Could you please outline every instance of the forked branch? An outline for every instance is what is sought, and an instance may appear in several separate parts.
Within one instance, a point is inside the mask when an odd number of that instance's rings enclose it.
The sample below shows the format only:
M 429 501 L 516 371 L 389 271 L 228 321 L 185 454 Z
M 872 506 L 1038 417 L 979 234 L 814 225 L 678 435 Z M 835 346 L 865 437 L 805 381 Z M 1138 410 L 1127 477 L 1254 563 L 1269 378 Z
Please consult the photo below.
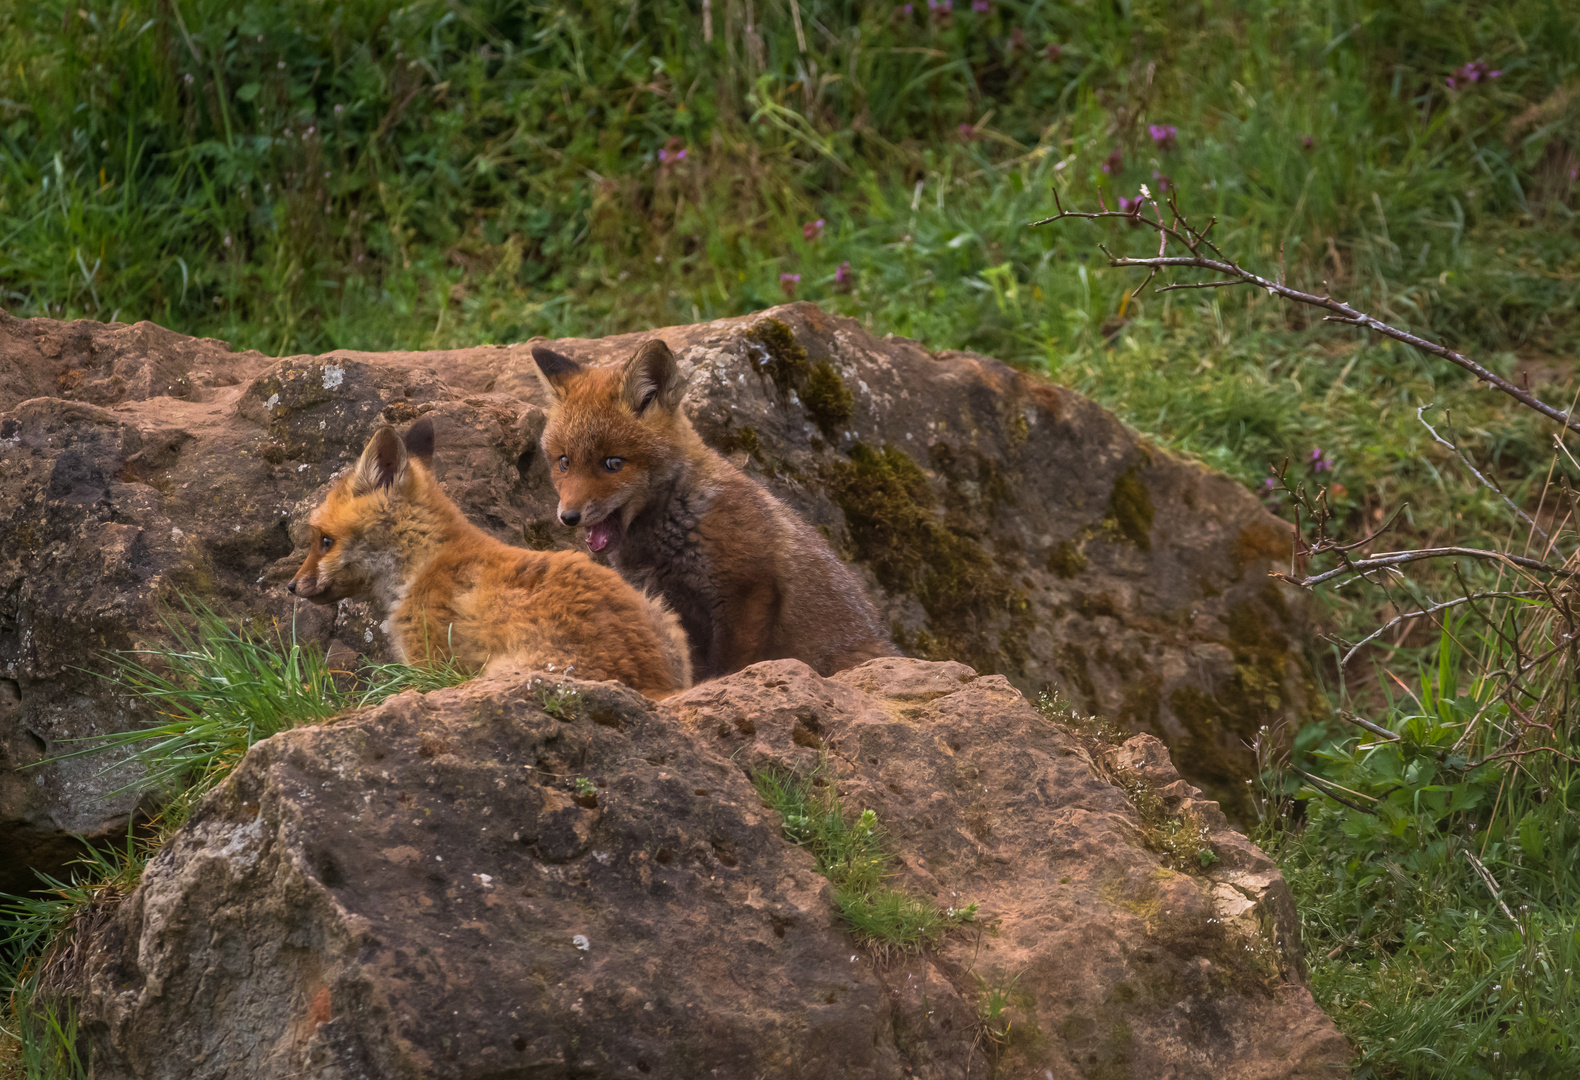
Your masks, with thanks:
M 1330 296 L 1326 290 L 1320 295 L 1291 287 L 1281 280 L 1273 280 L 1251 272 L 1225 256 L 1207 236 L 1217 221 L 1212 218 L 1204 229 L 1196 230 L 1180 212 L 1173 192 L 1166 197 L 1173 221 L 1167 225 L 1156 201 L 1143 186 L 1142 195 L 1155 216 L 1147 218 L 1140 200 L 1132 211 L 1079 212 L 1064 209 L 1056 188 L 1053 192 L 1058 214 L 1029 223 L 1033 227 L 1068 219 L 1119 219 L 1156 230 L 1161 242 L 1156 256 L 1136 257 L 1117 255 L 1103 247 L 1112 267 L 1144 267 L 1151 271 L 1143 289 L 1160 270 L 1183 268 L 1202 270 L 1219 275 L 1220 279 L 1159 285 L 1157 291 L 1249 285 L 1266 290 L 1269 294 L 1326 311 L 1325 320 L 1362 327 L 1448 361 L 1473 374 L 1477 378 L 1572 431 L 1580 432 L 1580 421 L 1457 351 L 1393 326 Z M 1170 243 L 1184 254 L 1167 254 Z

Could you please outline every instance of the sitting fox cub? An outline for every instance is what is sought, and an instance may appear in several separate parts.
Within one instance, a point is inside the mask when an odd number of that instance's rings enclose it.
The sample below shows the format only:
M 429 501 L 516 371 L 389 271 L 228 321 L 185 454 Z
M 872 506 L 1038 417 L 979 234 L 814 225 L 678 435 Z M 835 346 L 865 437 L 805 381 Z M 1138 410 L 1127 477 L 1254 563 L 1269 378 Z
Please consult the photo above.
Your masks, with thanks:
M 691 640 L 693 665 L 700 679 L 719 676 L 765 659 L 797 658 L 826 675 L 876 657 L 896 654 L 857 575 L 834 555 L 820 535 L 758 484 L 704 444 L 679 406 L 685 386 L 672 352 L 661 340 L 645 343 L 622 367 L 587 368 L 544 347 L 531 351 L 554 402 L 542 440 L 564 525 L 586 527 L 588 547 L 638 587 L 657 590 L 678 614 Z
M 538 552 L 506 546 L 470 523 L 439 487 L 431 471 L 434 435 L 431 421 L 423 417 L 401 439 L 387 426 L 372 437 L 355 468 L 342 478 L 310 518 L 312 530 L 308 557 L 287 588 L 295 595 L 324 605 L 351 596 L 368 596 L 384 608 L 397 651 L 405 661 L 421 665 L 454 658 L 478 671 L 497 658 L 533 668 L 575 669 L 576 676 L 591 680 L 616 679 L 656 698 L 690 685 L 689 650 L 682 627 L 664 604 L 635 591 L 613 571 L 576 552 Z

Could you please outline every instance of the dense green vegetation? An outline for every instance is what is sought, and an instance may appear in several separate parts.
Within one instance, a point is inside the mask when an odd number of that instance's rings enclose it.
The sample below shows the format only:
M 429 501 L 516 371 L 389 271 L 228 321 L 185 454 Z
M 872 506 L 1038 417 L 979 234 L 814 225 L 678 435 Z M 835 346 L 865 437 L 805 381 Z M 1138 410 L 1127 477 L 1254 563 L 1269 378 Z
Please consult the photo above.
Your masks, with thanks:
M 1139 276 L 1107 269 L 1096 244 L 1147 250 L 1145 233 L 1076 222 L 1030 230 L 1057 182 L 1068 206 L 1169 188 L 1230 254 L 1453 344 L 1565 405 L 1572 397 L 1580 255 L 1573 211 L 1580 160 L 1580 7 L 1571 1 L 1295 0 L 1287 4 L 1129 0 L 862 5 L 841 0 L 642 0 L 596 5 L 295 0 L 42 3 L 0 5 L 0 304 L 17 315 L 142 319 L 275 352 L 468 344 L 546 334 L 594 334 L 745 312 L 794 295 L 937 347 L 974 347 L 1085 390 L 1159 441 L 1260 486 L 1270 461 L 1293 460 L 1292 478 L 1322 483 L 1349 538 L 1405 506 L 1396 542 L 1524 543 L 1530 534 L 1417 423 L 1418 405 L 1449 409 L 1460 445 L 1550 530 L 1568 511 L 1575 461 L 1553 453 L 1551 425 L 1474 386 L 1455 368 L 1238 290 L 1128 296 Z M 1570 630 L 1505 598 L 1440 638 L 1426 618 L 1392 630 L 1341 673 L 1325 647 L 1312 658 L 1335 707 L 1360 711 L 1398 739 L 1336 725 L 1302 731 L 1290 772 L 1269 748 L 1263 840 L 1278 853 L 1304 906 L 1316 994 L 1358 1043 L 1364 1076 L 1571 1076 L 1580 1028 L 1571 996 L 1580 935 L 1568 753 L 1573 673 L 1562 654 L 1532 674 L 1516 715 L 1503 699 L 1510 671 Z M 1323 595 L 1328 631 L 1351 643 L 1417 598 L 1459 587 L 1447 565 L 1389 593 L 1350 586 Z M 1551 728 L 1547 752 L 1488 760 L 1520 715 Z M 1463 567 L 1469 585 L 1493 583 L 1491 570 Z

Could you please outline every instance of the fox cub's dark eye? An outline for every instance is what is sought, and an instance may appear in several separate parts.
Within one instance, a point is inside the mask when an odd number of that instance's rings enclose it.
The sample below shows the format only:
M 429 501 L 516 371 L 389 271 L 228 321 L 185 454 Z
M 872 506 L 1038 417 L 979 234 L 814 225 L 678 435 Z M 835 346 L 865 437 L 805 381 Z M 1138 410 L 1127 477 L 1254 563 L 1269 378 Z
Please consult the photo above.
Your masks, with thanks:
M 334 544 L 334 539 L 331 537 L 326 535 L 321 538 L 321 552 L 327 552 L 331 550 Z
M 568 469 L 569 460 L 567 456 L 561 455 L 557 460 L 558 467 L 562 473 Z
M 612 473 L 620 470 L 624 463 L 624 459 L 617 457 L 607 457 L 602 461 L 603 468 L 607 471 Z

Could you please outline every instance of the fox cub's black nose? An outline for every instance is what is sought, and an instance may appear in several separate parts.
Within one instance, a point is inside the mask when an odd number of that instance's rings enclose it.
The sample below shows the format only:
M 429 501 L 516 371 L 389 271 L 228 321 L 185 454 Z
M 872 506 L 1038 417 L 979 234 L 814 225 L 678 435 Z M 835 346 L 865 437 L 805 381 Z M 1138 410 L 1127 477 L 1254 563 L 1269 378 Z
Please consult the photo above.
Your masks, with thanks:
M 572 510 L 562 510 L 559 514 L 560 519 L 564 525 L 571 527 L 578 525 L 582 516 L 580 512 Z
M 297 591 L 297 585 L 294 579 L 287 583 L 287 588 L 290 593 L 295 594 Z

